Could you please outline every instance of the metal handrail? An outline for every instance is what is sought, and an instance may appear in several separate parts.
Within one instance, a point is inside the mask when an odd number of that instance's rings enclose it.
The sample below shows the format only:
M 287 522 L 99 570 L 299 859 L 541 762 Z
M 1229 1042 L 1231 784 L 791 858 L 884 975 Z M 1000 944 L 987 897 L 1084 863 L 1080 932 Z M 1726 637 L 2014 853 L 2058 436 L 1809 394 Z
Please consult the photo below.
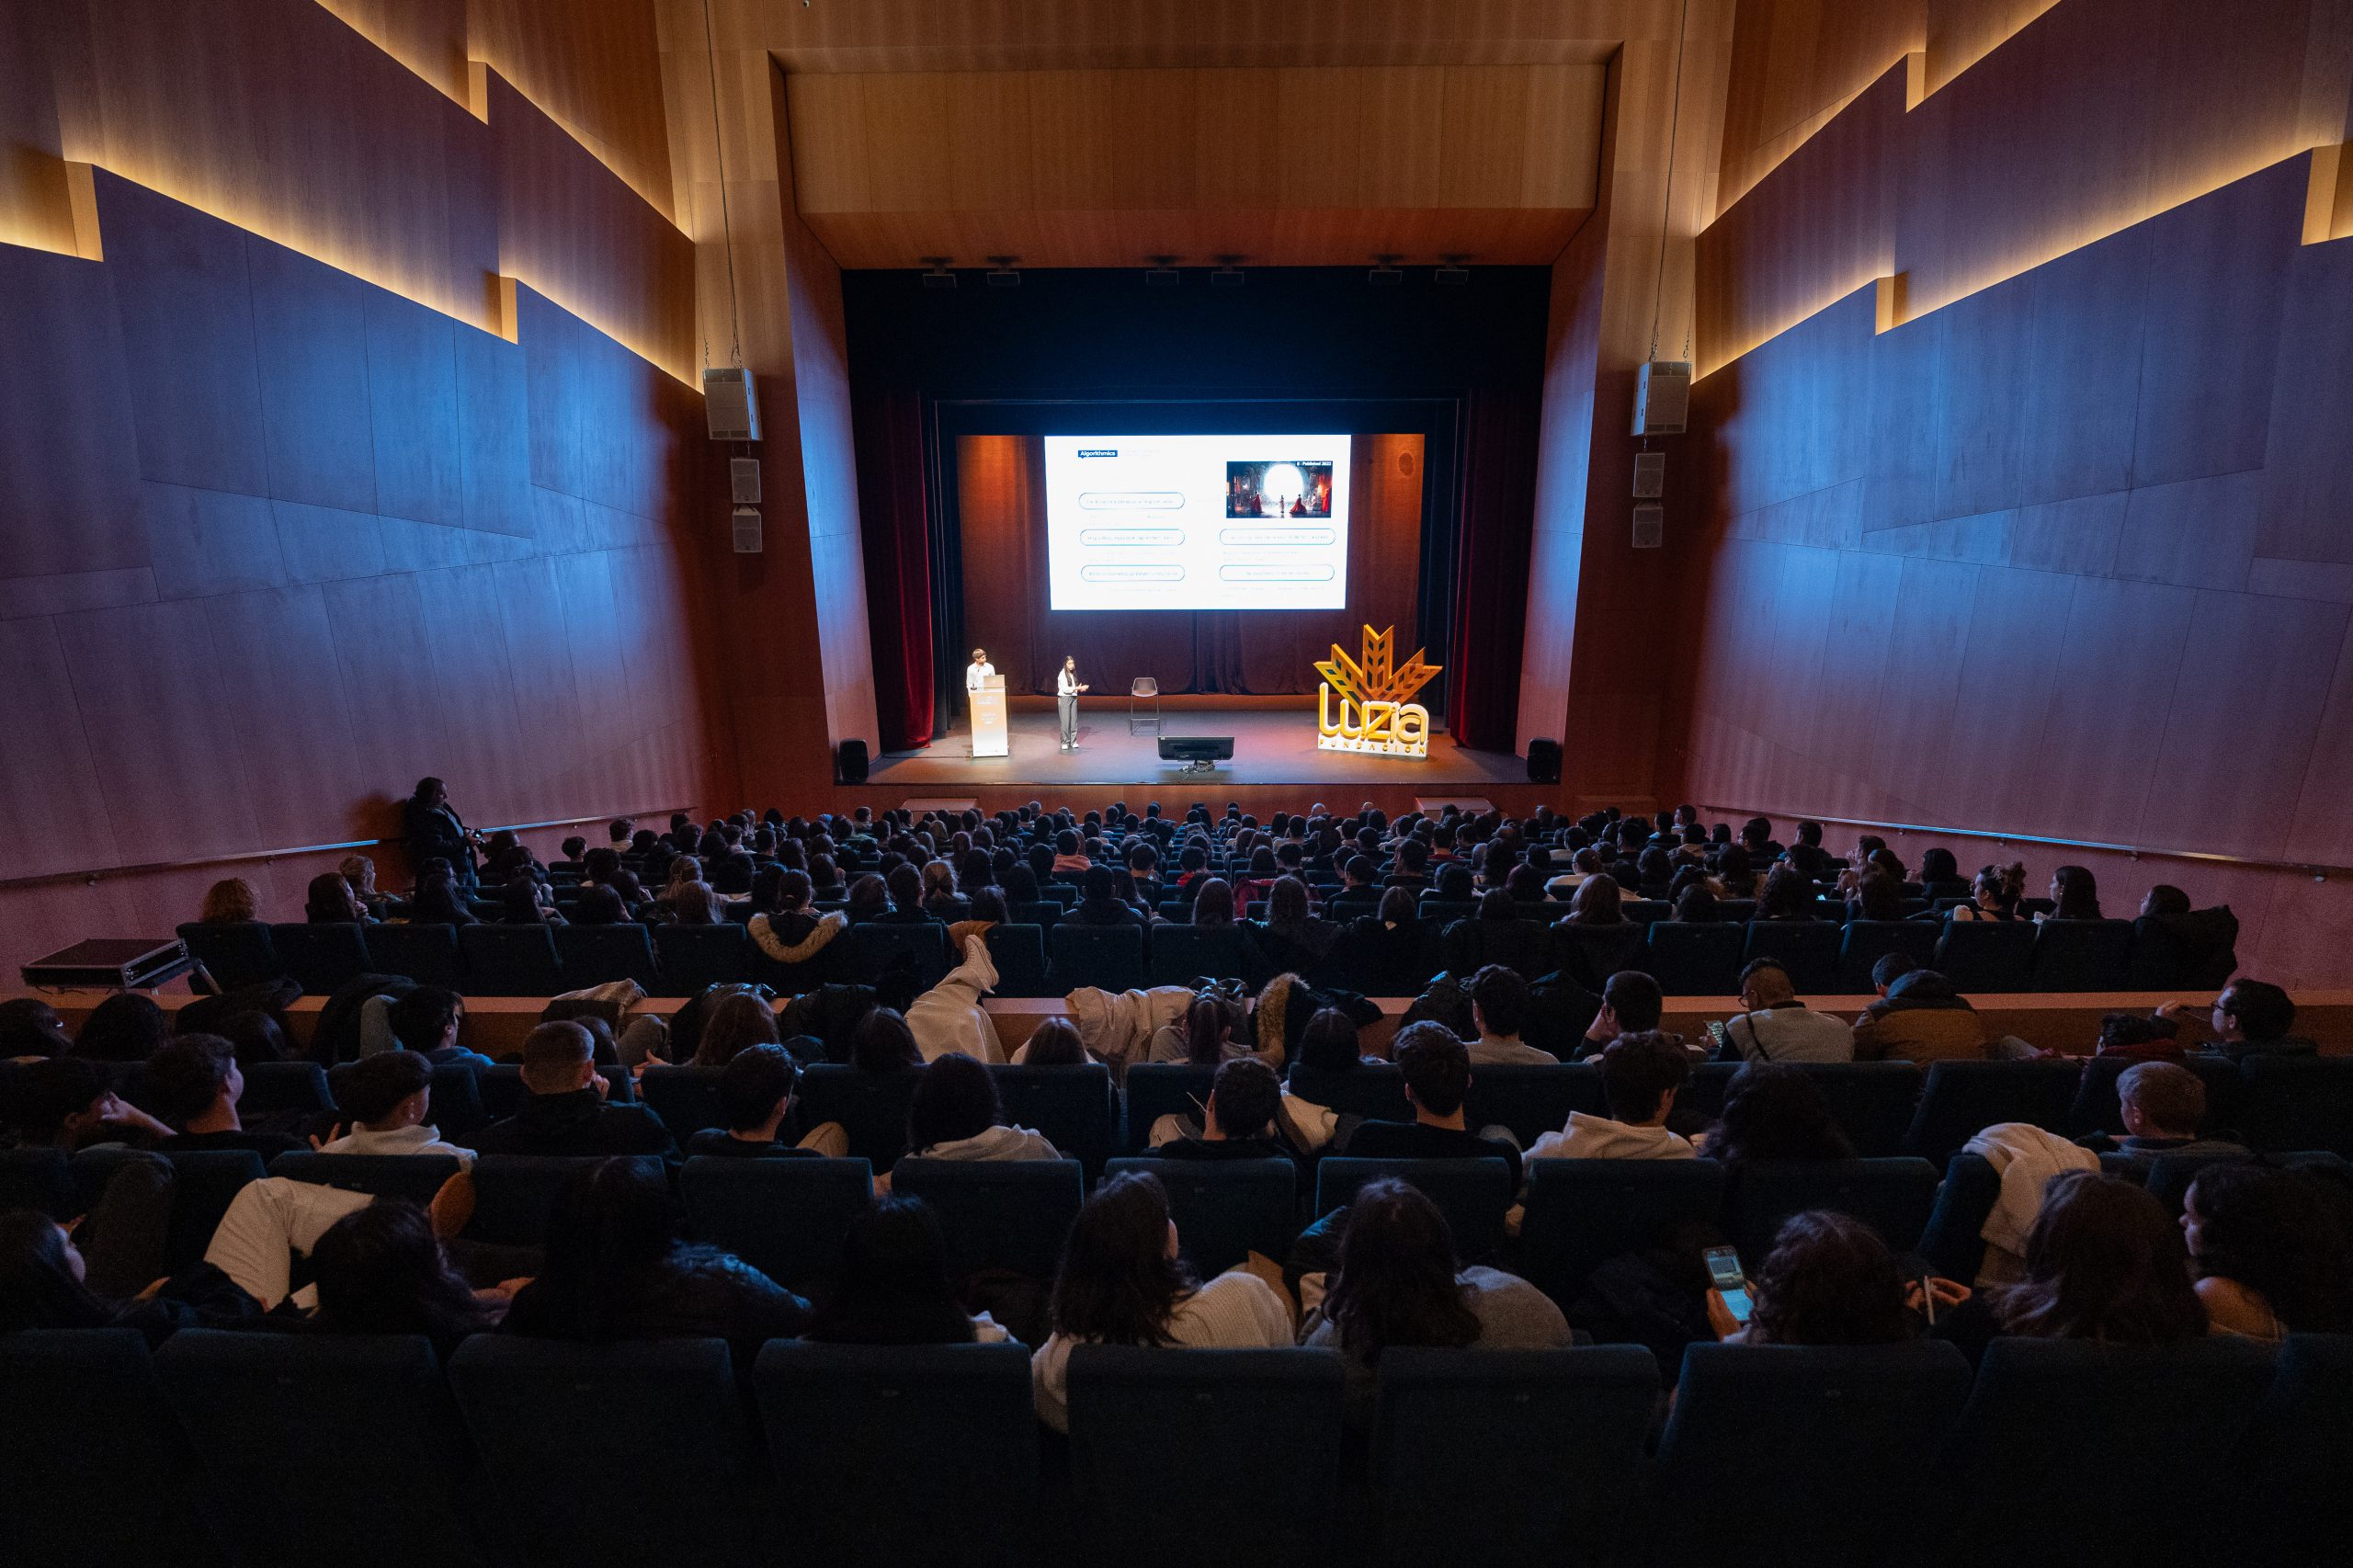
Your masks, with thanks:
M 188 859 L 78 869 L 0 880 L 0 891 L 27 887 L 80 881 L 92 886 L 104 880 L 243 863 L 269 862 L 291 857 L 376 847 L 403 843 L 399 838 L 381 837 L 251 851 Z M 522 832 L 629 818 L 665 817 L 688 807 L 673 806 L 637 812 L 607 812 L 564 819 L 496 825 L 477 830 L 487 834 L 504 831 Z
M 1979 838 L 2001 843 L 2095 850 L 2124 854 L 2135 859 L 2151 858 L 2305 873 L 2323 882 L 2333 875 L 2353 876 L 2353 867 L 2320 862 L 2281 860 L 2176 848 L 2052 836 L 1958 826 L 1912 824 L 1702 803 L 1697 809 L 1731 815 L 1766 815 L 1909 835 Z

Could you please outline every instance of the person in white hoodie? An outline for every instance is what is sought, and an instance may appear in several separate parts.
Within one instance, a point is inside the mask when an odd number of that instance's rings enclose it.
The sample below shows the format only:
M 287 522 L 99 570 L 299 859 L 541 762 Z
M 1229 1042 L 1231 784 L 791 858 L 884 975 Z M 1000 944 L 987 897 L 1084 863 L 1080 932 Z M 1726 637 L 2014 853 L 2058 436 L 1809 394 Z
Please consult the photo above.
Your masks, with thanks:
M 422 1055 L 404 1049 L 364 1058 L 343 1072 L 336 1087 L 338 1109 L 350 1119 L 347 1133 L 341 1124 L 324 1139 L 313 1138 L 313 1148 L 324 1153 L 448 1155 L 458 1159 L 461 1169 L 471 1169 L 473 1152 L 440 1140 L 437 1128 L 426 1120 L 431 1109 L 431 1066 Z
M 909 1107 L 907 1157 L 949 1160 L 995 1161 L 1057 1160 L 1063 1157 L 1051 1141 L 1032 1130 L 1004 1124 L 1002 1107 L 993 1077 L 985 1065 L 969 1056 L 952 1053 L 928 1063 L 918 1080 Z M 889 1191 L 889 1172 L 875 1179 L 877 1192 Z
M 1678 1040 L 1654 1030 L 1621 1036 L 1601 1053 L 1599 1071 L 1610 1114 L 1606 1118 L 1573 1110 L 1563 1132 L 1543 1134 L 1528 1152 L 1527 1159 L 1568 1158 L 1689 1159 L 1697 1156 L 1692 1143 L 1665 1127 L 1678 1091 L 1689 1078 L 1689 1056 Z

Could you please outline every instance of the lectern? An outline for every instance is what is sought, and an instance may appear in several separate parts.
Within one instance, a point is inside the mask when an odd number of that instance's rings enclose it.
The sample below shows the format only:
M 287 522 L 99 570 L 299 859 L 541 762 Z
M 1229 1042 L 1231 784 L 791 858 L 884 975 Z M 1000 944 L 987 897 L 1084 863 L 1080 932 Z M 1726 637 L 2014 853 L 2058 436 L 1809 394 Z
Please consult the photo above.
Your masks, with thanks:
M 969 692 L 972 726 L 972 757 L 1006 757 L 1009 752 L 1005 687 L 1002 676 L 983 676 L 981 687 Z

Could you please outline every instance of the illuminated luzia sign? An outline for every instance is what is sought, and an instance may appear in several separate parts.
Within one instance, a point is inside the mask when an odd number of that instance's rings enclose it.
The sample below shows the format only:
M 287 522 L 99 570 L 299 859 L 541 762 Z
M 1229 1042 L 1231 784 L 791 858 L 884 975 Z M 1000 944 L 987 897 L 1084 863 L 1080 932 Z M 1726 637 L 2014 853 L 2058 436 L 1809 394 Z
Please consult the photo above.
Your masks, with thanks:
M 1335 643 L 1330 661 L 1318 661 L 1315 666 L 1324 678 L 1318 700 L 1318 749 L 1427 757 L 1430 719 L 1427 709 L 1409 699 L 1442 668 L 1427 663 L 1418 649 L 1400 669 L 1394 664 L 1394 627 L 1377 632 L 1368 625 L 1363 628 L 1361 659 L 1353 659 Z

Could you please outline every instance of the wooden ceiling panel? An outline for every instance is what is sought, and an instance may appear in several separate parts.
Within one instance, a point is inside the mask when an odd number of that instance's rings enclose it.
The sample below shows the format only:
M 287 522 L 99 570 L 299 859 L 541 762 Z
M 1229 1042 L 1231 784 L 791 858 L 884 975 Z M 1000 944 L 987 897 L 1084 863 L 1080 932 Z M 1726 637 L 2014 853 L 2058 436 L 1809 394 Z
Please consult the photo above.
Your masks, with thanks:
M 1163 254 L 1195 262 L 1232 254 L 1262 265 L 1348 265 L 1388 253 L 1424 262 L 1455 253 L 1490 263 L 1549 263 L 1596 200 L 1603 81 L 1601 66 L 1477 65 L 788 74 L 796 207 L 841 266 L 900 268 L 938 255 L 974 267 L 992 256 L 1014 256 L 1029 267 L 1126 266 Z

